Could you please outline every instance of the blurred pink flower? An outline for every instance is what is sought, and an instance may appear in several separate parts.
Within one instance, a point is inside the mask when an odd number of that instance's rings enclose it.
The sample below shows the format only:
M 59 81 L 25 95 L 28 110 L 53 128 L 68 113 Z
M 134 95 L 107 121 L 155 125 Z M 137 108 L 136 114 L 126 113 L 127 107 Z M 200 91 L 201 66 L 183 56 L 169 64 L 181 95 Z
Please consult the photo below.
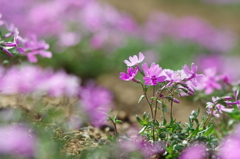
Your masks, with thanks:
M 234 102 L 228 101 L 233 97 L 228 98 L 230 99 L 226 98 L 225 100 L 225 104 L 230 107 L 231 107 L 231 108 L 228 108 L 223 105 L 218 103 L 218 100 L 221 98 L 217 97 L 212 97 L 212 102 L 207 102 L 207 107 L 206 105 L 207 111 L 208 114 L 212 114 L 214 116 L 218 118 L 220 117 L 220 114 L 219 113 L 223 114 L 221 113 L 226 112 L 231 112 L 235 109 L 233 108 L 232 107 L 232 104 L 236 104 Z
M 4 21 L 2 19 L 1 21 L 2 15 L 0 12 L 0 26 L 4 24 Z
M 79 84 L 80 80 L 78 77 L 71 75 L 66 74 L 64 71 L 60 71 L 54 72 L 53 70 L 49 69 L 43 69 L 39 67 L 35 66 L 22 66 L 20 67 L 14 66 L 10 68 L 5 70 L 5 73 L 0 74 L 0 93 L 5 94 L 18 94 L 42 93 L 47 94 L 51 96 L 60 96 L 64 95 L 69 96 L 77 96 L 80 86 Z
M 43 41 L 37 41 L 36 36 L 32 36 L 31 39 L 25 39 L 23 42 L 24 48 L 25 50 L 24 55 L 26 55 L 27 56 L 29 61 L 33 63 L 36 63 L 38 61 L 36 57 L 37 54 L 43 57 L 51 58 L 52 57 L 52 53 L 50 51 L 46 51 L 49 47 L 49 45 L 42 40 Z
M 235 127 L 234 131 L 232 132 L 233 133 L 224 138 L 219 149 L 218 156 L 219 154 L 220 159 L 238 159 L 240 155 L 240 151 L 237 150 L 240 149 L 240 126 L 238 123 Z
M 89 83 L 88 85 L 82 88 L 81 87 L 80 96 L 81 99 L 80 104 L 82 108 L 83 108 L 87 115 L 89 119 L 91 124 L 98 127 L 103 125 L 107 123 L 107 118 L 108 118 L 107 114 L 108 112 L 112 107 L 112 101 L 113 97 L 111 93 L 106 88 L 100 87 L 95 86 L 93 83 Z
M 205 80 L 205 76 L 202 74 L 197 74 L 198 67 L 193 63 L 191 65 L 191 70 L 186 64 L 183 66 L 183 70 L 186 75 L 186 80 L 191 82 L 194 86 L 197 86 L 199 84 L 203 84 Z
M 206 147 L 204 145 L 200 144 L 195 144 L 197 145 L 193 145 L 185 149 L 180 156 L 179 159 L 205 159 L 207 156 Z
M 36 145 L 36 139 L 35 135 L 31 133 L 29 128 L 18 125 L 10 125 L 8 126 L 1 126 L 0 129 L 0 153 L 2 153 L 12 155 L 27 157 L 33 157 L 35 153 Z
M 205 93 L 207 94 L 211 94 L 214 90 L 214 89 L 221 90 L 222 87 L 220 83 L 219 84 L 220 78 L 216 73 L 217 72 L 215 68 L 209 68 L 204 70 L 205 78 L 205 86 L 203 88 Z

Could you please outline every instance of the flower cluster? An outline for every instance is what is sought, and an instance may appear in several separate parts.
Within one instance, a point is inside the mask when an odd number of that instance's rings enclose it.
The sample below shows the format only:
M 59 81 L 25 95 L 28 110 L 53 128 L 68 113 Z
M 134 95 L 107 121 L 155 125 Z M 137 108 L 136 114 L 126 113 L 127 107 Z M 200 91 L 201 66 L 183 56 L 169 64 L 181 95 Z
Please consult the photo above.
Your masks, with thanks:
M 147 85 L 157 85 L 160 83 L 166 82 L 167 84 L 166 86 L 168 87 L 174 84 L 177 84 L 183 86 L 189 93 L 190 94 L 194 92 L 193 88 L 199 86 L 204 85 L 204 78 L 205 78 L 203 74 L 197 74 L 197 71 L 198 67 L 193 63 L 192 62 L 191 69 L 186 65 L 184 65 L 182 70 L 175 71 L 167 69 L 162 69 L 158 64 L 152 63 L 150 67 L 149 68 L 147 63 L 142 64 L 142 68 L 139 64 L 144 60 L 144 55 L 141 53 L 139 53 L 139 59 L 135 54 L 133 57 L 129 56 L 129 61 L 127 60 L 123 61 L 128 65 L 127 73 L 121 72 L 120 75 L 120 79 L 127 81 L 141 82 L 135 78 L 138 72 L 142 72 L 141 73 L 144 77 L 143 76 L 144 84 Z
M 167 14 L 161 13 L 152 14 L 142 29 L 143 37 L 147 42 L 151 43 L 155 43 L 161 40 L 165 37 L 171 37 L 172 39 L 183 40 L 189 40 L 196 43 L 210 51 L 217 52 L 228 52 L 233 48 L 236 43 L 237 39 L 232 32 L 221 30 L 217 30 L 209 24 L 203 20 L 196 17 L 188 16 L 190 17 L 185 17 L 177 19 Z
M 227 112 L 232 112 L 234 110 L 233 105 L 236 105 L 239 109 L 240 107 L 240 100 L 238 100 L 238 97 L 239 91 L 234 91 L 234 95 L 235 101 L 230 101 L 234 98 L 230 96 L 223 97 L 219 98 L 221 97 L 212 97 L 212 101 L 214 102 L 207 102 L 207 113 L 214 116 L 218 118 L 221 115 L 218 113 Z
M 9 95 L 10 94 L 21 94 L 40 93 L 47 94 L 53 96 L 64 96 L 62 95 L 71 96 L 77 96 L 80 87 L 79 82 L 80 81 L 78 77 L 71 75 L 66 74 L 64 71 L 59 71 L 55 72 L 51 69 L 43 69 L 39 67 L 35 66 L 29 66 L 22 66 L 21 67 L 13 66 L 7 70 L 3 68 L 0 68 L 1 71 L 0 76 L 0 93 Z
M 80 0 L 76 2 L 72 0 L 61 0 L 39 1 L 41 0 L 33 1 L 19 1 L 12 5 L 6 0 L 1 1 L 0 9 L 6 19 L 19 26 L 19 28 L 24 35 L 33 33 L 40 37 L 50 38 L 55 37 L 57 46 L 66 47 L 73 46 L 81 42 L 82 39 L 88 39 L 91 46 L 96 49 L 103 48 L 107 45 L 117 47 L 123 45 L 127 36 L 134 35 L 137 27 L 136 22 L 132 19 L 130 15 L 117 11 L 116 9 L 109 5 L 101 3 L 96 0 Z M 24 22 L 18 20 L 24 18 Z M 11 7 L 11 10 L 7 9 Z M 17 11 L 20 14 L 16 14 Z
M 238 56 L 231 57 L 226 55 L 212 54 L 214 55 L 201 55 L 197 57 L 197 61 L 196 63 L 200 66 L 199 69 L 202 73 L 203 71 L 205 75 L 205 86 L 196 88 L 199 90 L 203 90 L 205 94 L 209 95 L 213 93 L 217 93 L 217 91 L 230 89 L 232 86 L 236 86 L 240 83 L 239 79 L 240 75 L 238 68 L 240 67 L 239 60 L 240 57 Z
M 50 46 L 43 41 L 37 41 L 36 37 L 34 36 L 30 39 L 25 38 L 25 39 L 20 36 L 19 33 L 18 29 L 12 24 L 8 24 L 8 23 L 4 21 L 0 21 L 0 26 L 4 24 L 5 24 L 7 30 L 5 34 L 0 34 L 0 52 L 2 52 L 7 55 L 11 57 L 15 56 L 13 55 L 18 55 L 27 56 L 29 61 L 33 63 L 37 62 L 37 58 L 35 57 L 37 54 L 43 57 L 51 58 L 52 57 L 52 53 L 48 51 L 46 51 L 49 47 Z M 1 13 L 0 16 L 1 18 Z
M 165 37 L 170 37 L 173 39 L 190 40 L 211 51 L 223 52 L 231 50 L 236 41 L 235 36 L 227 31 L 221 31 L 217 30 L 201 19 L 194 17 L 185 17 L 178 20 L 170 15 L 162 13 L 152 14 L 146 23 L 139 27 L 129 14 L 119 12 L 113 7 L 95 0 L 91 0 L 87 1 L 83 0 L 76 2 L 69 0 L 32 1 L 26 0 L 27 1 L 19 0 L 13 5 L 6 0 L 2 0 L 1 3 L 0 9 L 4 16 L 10 21 L 19 26 L 20 30 L 27 34 L 32 34 L 33 32 L 39 36 L 43 36 L 47 38 L 54 37 L 58 40 L 57 44 L 64 47 L 73 46 L 81 42 L 82 39 L 88 38 L 92 47 L 96 49 L 110 47 L 118 47 L 124 45 L 127 37 L 138 37 L 148 42 L 157 44 L 157 42 Z M 24 16 L 25 24 L 21 20 Z M 32 27 L 28 28 L 30 24 Z M 7 8 L 13 8 L 10 10 Z
M 237 103 L 234 103 L 228 100 L 232 99 L 232 97 L 218 98 L 220 97 L 212 97 L 212 101 L 214 102 L 207 102 L 207 113 L 212 115 L 216 117 L 219 117 L 220 116 L 219 113 L 226 112 L 232 112 L 233 110 L 232 105 Z M 227 108 L 228 107 L 229 107 L 231 108 Z

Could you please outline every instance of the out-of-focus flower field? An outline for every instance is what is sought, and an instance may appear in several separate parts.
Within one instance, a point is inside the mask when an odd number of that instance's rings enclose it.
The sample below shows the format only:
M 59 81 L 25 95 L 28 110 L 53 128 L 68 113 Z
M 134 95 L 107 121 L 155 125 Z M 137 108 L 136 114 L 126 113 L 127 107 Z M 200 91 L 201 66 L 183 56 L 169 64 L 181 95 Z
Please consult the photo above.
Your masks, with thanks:
M 240 101 L 238 97 L 240 86 L 240 40 L 240 27 L 239 23 L 240 9 L 240 0 L 191 0 L 175 1 L 151 0 L 147 1 L 89 0 L 18 0 L 14 1 L 0 0 L 0 152 L 0 159 L 35 159 L 87 158 L 92 159 L 109 158 L 162 158 L 171 159 L 178 158 L 185 159 L 189 158 L 198 159 L 212 158 L 217 159 L 237 159 L 240 155 L 234 148 L 240 148 L 239 128 L 240 112 Z

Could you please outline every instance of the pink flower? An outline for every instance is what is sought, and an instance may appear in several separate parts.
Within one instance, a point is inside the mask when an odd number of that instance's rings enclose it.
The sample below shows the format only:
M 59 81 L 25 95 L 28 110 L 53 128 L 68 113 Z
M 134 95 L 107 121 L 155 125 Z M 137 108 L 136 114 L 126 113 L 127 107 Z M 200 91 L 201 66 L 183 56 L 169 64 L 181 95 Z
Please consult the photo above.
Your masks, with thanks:
M 132 67 L 130 67 L 127 69 L 127 73 L 121 72 L 120 75 L 120 79 L 127 81 L 131 81 L 130 80 L 136 81 L 134 78 L 136 75 L 138 71 L 138 68 L 133 69 L 135 68 Z
M 8 154 L 13 155 L 29 157 L 34 156 L 36 145 L 36 141 L 35 136 L 31 133 L 30 133 L 28 128 L 16 125 L 12 125 L 8 126 L 0 127 L 0 153 Z
M 1 20 L 2 16 L 1 12 L 0 15 L 0 26 L 4 24 L 4 21 Z
M 207 157 L 206 148 L 205 146 L 201 144 L 196 144 L 198 145 L 194 145 L 190 147 L 186 148 L 180 156 L 179 159 L 205 159 Z
M 175 71 L 168 69 L 164 69 L 163 71 L 166 76 L 166 81 L 169 82 L 166 86 L 167 87 L 171 86 L 174 82 L 180 82 L 182 80 L 181 77 L 181 71 Z
M 146 85 L 157 85 L 158 82 L 163 82 L 166 78 L 166 76 L 162 75 L 162 68 L 158 66 L 160 65 L 153 63 L 152 63 L 149 69 L 147 63 L 144 63 L 142 66 L 145 76 L 143 79 L 144 79 Z
M 239 92 L 239 90 L 235 91 L 234 90 L 234 95 L 236 102 L 237 107 L 240 108 L 240 100 L 238 100 Z
M 110 109 L 111 109 L 112 105 L 111 106 L 112 100 L 112 94 L 106 89 L 102 87 L 98 87 L 90 83 L 87 87 L 83 87 L 80 92 L 81 102 L 82 103 L 80 103 L 85 112 L 86 112 L 91 124 L 98 127 L 99 126 L 101 126 L 107 123 L 107 118 L 108 118 L 107 114 Z
M 43 41 L 37 41 L 36 36 L 32 36 L 31 39 L 28 39 L 24 40 L 23 45 L 24 43 L 25 54 L 28 58 L 29 62 L 36 63 L 38 61 L 36 57 L 37 53 L 38 54 L 43 57 L 51 58 L 52 57 L 52 53 L 48 51 L 46 51 L 49 47 L 49 45 Z
M 0 67 L 0 93 L 8 95 L 13 94 L 19 94 L 40 93 L 45 93 L 51 96 L 60 96 L 64 95 L 69 96 L 77 96 L 80 87 L 79 83 L 80 81 L 78 77 L 71 75 L 66 74 L 64 71 L 60 71 L 54 72 L 53 70 L 49 69 L 43 69 L 39 67 L 35 66 L 24 66 L 18 67 L 14 66 L 8 69 L 4 69 Z M 1 73 L 4 72 L 6 73 Z
M 206 77 L 204 89 L 205 89 L 205 93 L 207 94 L 211 94 L 214 90 L 215 89 L 220 90 L 222 88 L 220 84 L 218 82 L 220 78 L 216 75 L 216 69 L 214 68 L 209 68 L 205 70 L 204 71 Z
M 197 84 L 203 84 L 205 76 L 202 74 L 196 74 L 197 72 L 198 67 L 193 63 L 191 65 L 191 71 L 187 65 L 185 65 L 183 66 L 183 70 L 185 73 L 187 77 L 186 80 L 191 82 L 194 86 L 197 86 Z
M 129 62 L 128 60 L 124 60 L 124 63 L 128 64 L 126 65 L 130 67 L 138 64 L 142 62 L 144 59 L 145 58 L 143 54 L 140 52 L 139 55 L 139 59 L 135 54 L 132 58 L 132 56 L 129 57 Z
M 231 134 L 224 139 L 220 145 L 221 145 L 219 149 L 219 155 L 220 159 L 238 159 L 240 155 L 240 151 L 238 151 L 240 148 L 240 135 L 239 137 L 240 131 L 240 125 L 238 124 L 235 128 L 235 129 L 232 134 Z
M 218 118 L 219 116 L 220 118 L 220 114 L 218 113 L 223 113 L 223 111 L 226 112 L 232 112 L 233 110 L 233 108 L 227 108 L 223 105 L 218 103 L 219 102 L 217 101 L 221 99 L 218 97 L 214 98 L 216 97 L 212 97 L 212 101 L 214 102 L 207 102 L 207 113 L 210 114 L 212 113 L 212 115 Z M 227 100 L 231 99 L 231 97 L 226 97 L 225 99 L 223 98 L 225 101 L 224 101 L 227 105 L 231 107 L 231 104 L 235 104 L 234 103 Z

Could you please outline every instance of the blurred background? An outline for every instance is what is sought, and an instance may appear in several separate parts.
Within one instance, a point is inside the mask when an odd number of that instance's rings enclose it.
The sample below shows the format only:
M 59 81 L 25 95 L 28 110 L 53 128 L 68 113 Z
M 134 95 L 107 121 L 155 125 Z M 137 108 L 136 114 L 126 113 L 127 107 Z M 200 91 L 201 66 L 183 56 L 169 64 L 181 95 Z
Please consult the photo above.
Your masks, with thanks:
M 121 81 L 119 78 L 119 72 L 125 72 L 127 66 L 122 62 L 130 56 L 135 55 L 141 52 L 145 55 L 145 62 L 149 63 L 156 62 L 164 69 L 169 69 L 180 70 L 184 64 L 190 65 L 193 62 L 199 66 L 199 73 L 203 73 L 206 68 L 213 68 L 217 71 L 210 73 L 213 76 L 220 75 L 224 75 L 229 82 L 238 81 L 240 74 L 238 70 L 240 66 L 239 60 L 240 56 L 239 38 L 240 34 L 240 0 L 183 0 L 179 1 L 173 0 L 153 0 L 143 1 L 130 0 L 126 1 L 112 0 L 21 0 L 11 3 L 7 0 L 0 0 L 0 12 L 2 15 L 2 19 L 12 23 L 19 28 L 20 36 L 26 37 L 36 35 L 38 39 L 43 39 L 50 44 L 50 50 L 53 54 L 53 58 L 39 58 L 37 65 L 44 67 L 52 67 L 57 70 L 62 69 L 71 74 L 74 74 L 80 77 L 83 85 L 90 80 L 94 80 L 98 84 L 106 87 L 113 92 L 116 108 L 132 114 L 143 112 L 145 103 L 136 106 L 138 99 L 141 94 L 141 89 L 137 87 L 134 83 Z M 187 107 L 185 111 L 176 107 L 175 113 L 180 116 L 180 120 L 186 120 L 186 114 L 189 114 L 193 108 L 192 104 L 187 101 L 183 101 L 183 106 Z M 220 91 L 216 89 L 212 93 Z M 149 111 L 147 107 L 145 111 Z

